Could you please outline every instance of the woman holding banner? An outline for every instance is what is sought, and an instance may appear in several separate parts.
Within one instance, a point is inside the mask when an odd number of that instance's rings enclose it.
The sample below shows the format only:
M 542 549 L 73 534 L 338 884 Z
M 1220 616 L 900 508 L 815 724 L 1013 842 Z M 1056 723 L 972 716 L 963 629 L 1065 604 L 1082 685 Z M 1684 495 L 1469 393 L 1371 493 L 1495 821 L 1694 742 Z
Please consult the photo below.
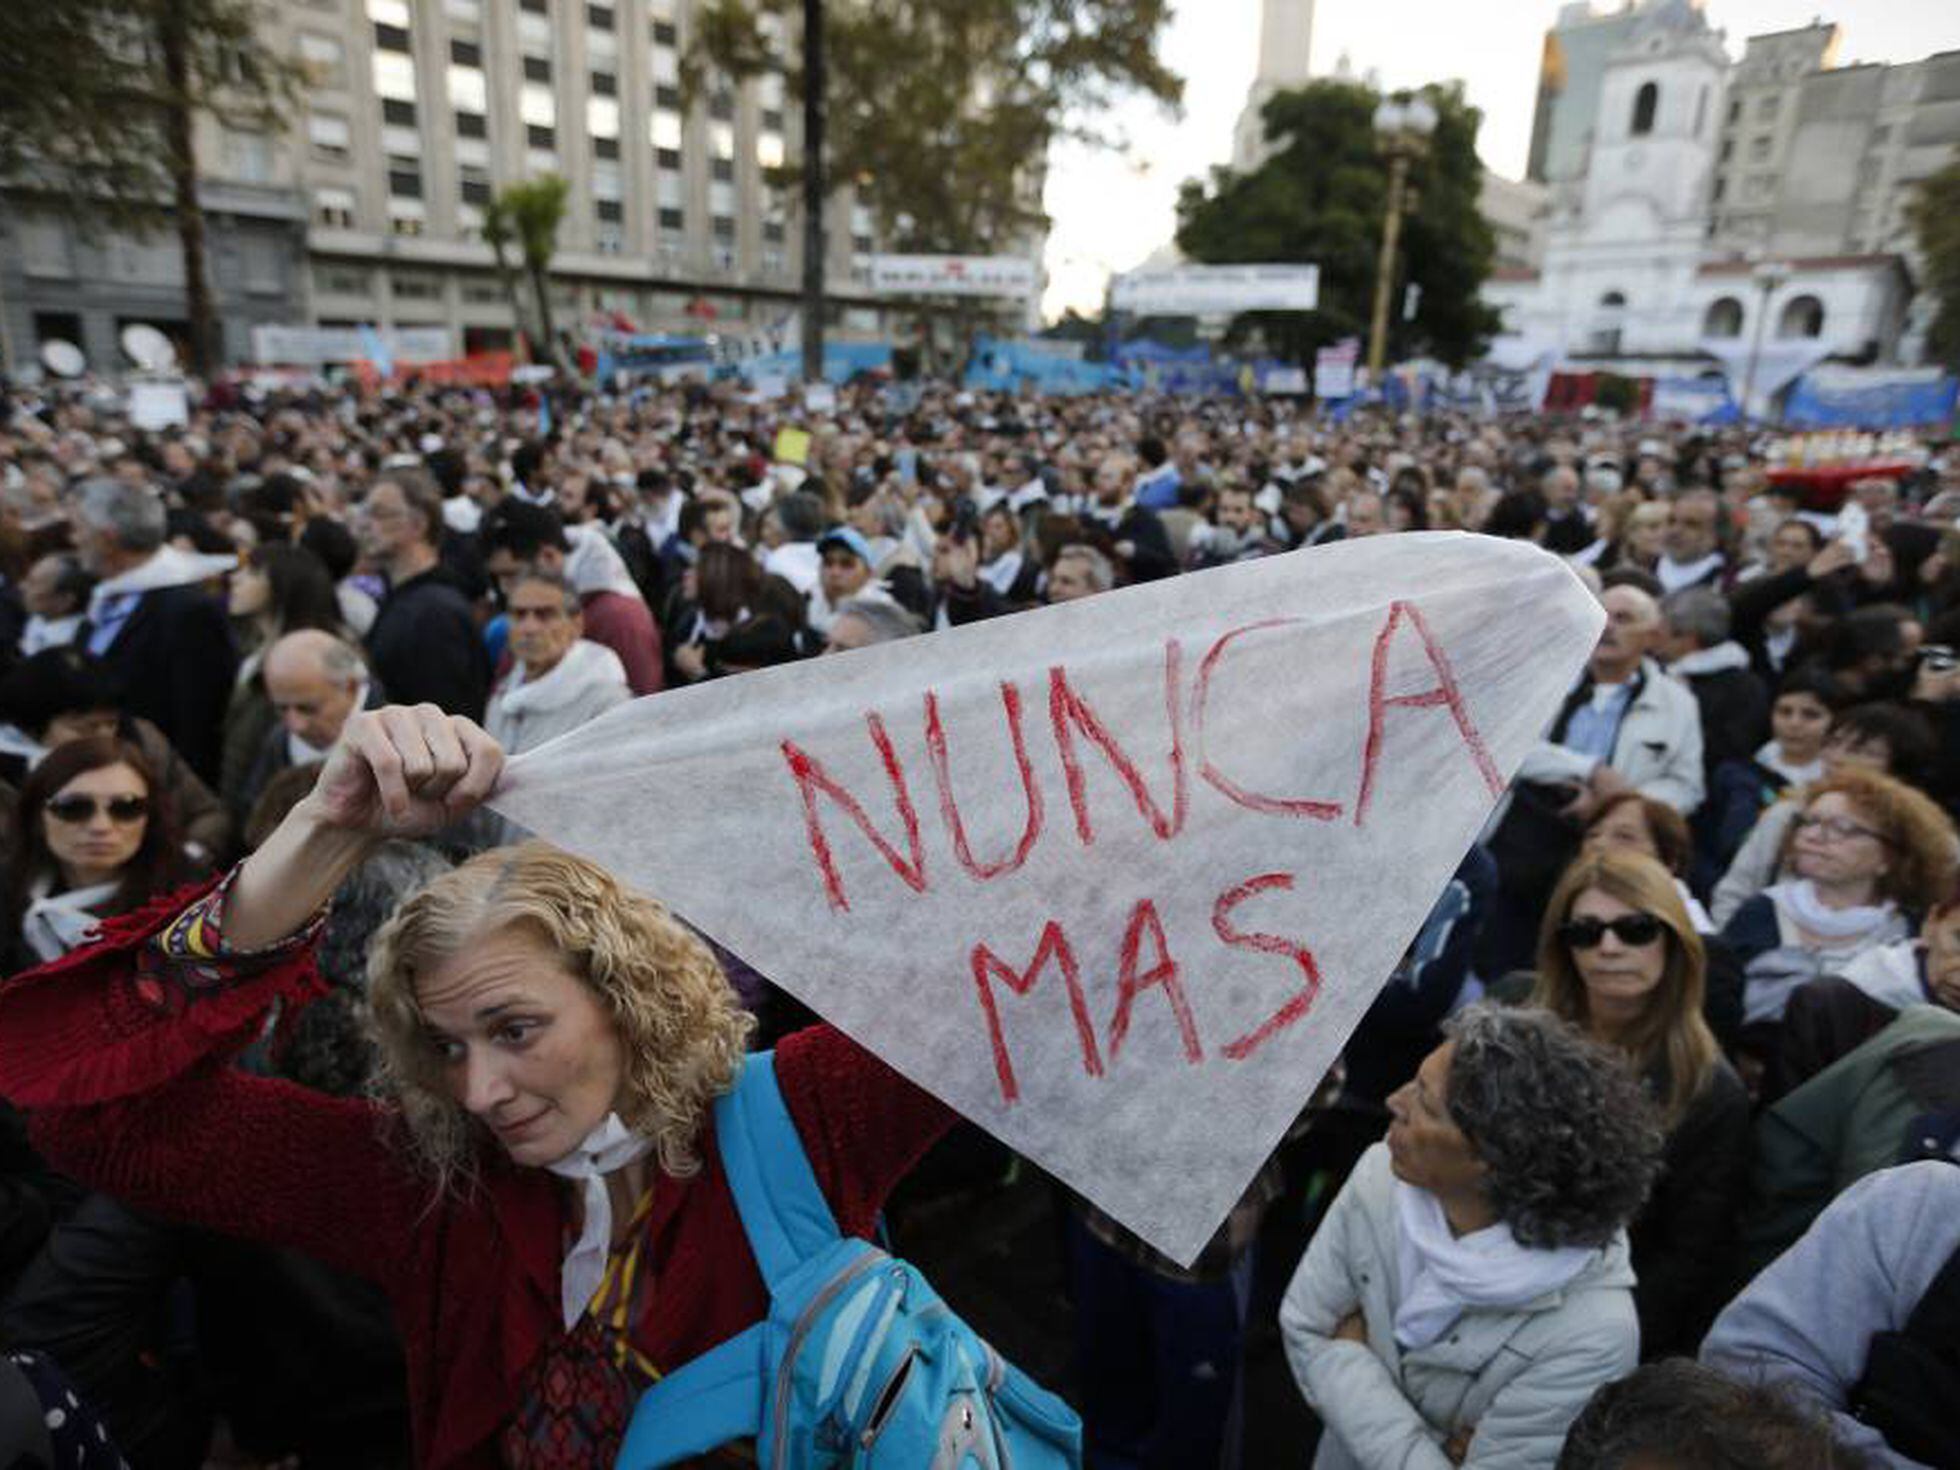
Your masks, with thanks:
M 1388 1102 L 1393 1119 L 1386 1140 L 1364 1155 L 1311 1242 L 1282 1302 L 1279 1323 L 1290 1363 L 1305 1398 L 1325 1424 L 1315 1469 L 1448 1470 L 1449 1466 L 1553 1467 L 1568 1426 L 1595 1389 L 1633 1370 L 1639 1355 L 1627 1226 L 1655 1178 L 1661 1142 L 1655 1111 L 1626 1063 L 1548 1013 L 1477 1006 L 1457 1015 L 1444 1043 Z
M 469 813 L 493 788 L 504 754 L 475 724 L 424 705 L 354 715 L 314 791 L 252 856 L 218 884 L 112 921 L 97 942 L 0 990 L 0 1094 L 33 1112 L 34 1142 L 57 1167 L 146 1211 L 305 1251 L 383 1286 L 404 1337 L 417 1464 L 430 1467 L 594 1467 L 610 1464 L 641 1389 L 766 1315 L 768 1300 L 706 1127 L 711 1101 L 733 1083 L 751 1026 L 706 946 L 659 905 L 624 889 L 601 868 L 538 843 L 486 853 L 408 897 L 370 951 L 371 989 L 390 1104 L 326 1097 L 227 1068 L 229 1055 L 258 1037 L 275 1005 L 288 1014 L 324 991 L 312 958 L 329 895 L 380 840 L 429 835 Z M 947 1110 L 837 1032 L 817 1026 L 782 1041 L 774 1071 L 822 1191 L 844 1233 L 867 1235 L 887 1192 L 953 1119 Z

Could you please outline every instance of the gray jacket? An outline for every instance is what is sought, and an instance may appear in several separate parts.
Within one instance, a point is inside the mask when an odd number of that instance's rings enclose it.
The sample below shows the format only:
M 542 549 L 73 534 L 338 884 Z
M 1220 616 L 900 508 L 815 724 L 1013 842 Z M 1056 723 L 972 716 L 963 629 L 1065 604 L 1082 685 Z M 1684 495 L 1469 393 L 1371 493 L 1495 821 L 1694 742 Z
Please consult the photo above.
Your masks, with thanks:
M 1443 1446 L 1459 1427 L 1475 1427 L 1463 1467 L 1473 1470 L 1552 1470 L 1571 1422 L 1596 1388 L 1633 1370 L 1638 1359 L 1638 1327 L 1631 1291 L 1635 1278 L 1622 1231 L 1566 1286 L 1513 1309 L 1470 1308 L 1435 1344 L 1404 1352 L 1394 1339 L 1393 1322 L 1401 1294 L 1398 1259 L 1399 1221 L 1386 1145 L 1377 1144 L 1365 1154 L 1311 1242 L 1281 1303 L 1280 1326 L 1290 1365 L 1307 1401 L 1327 1425 L 1314 1463 L 1317 1470 L 1452 1470 Z M 1333 1337 L 1341 1318 L 1359 1308 L 1370 1339 L 1366 1345 Z
M 1876 1430 L 1846 1412 L 1851 1391 L 1863 1375 L 1870 1342 L 1879 1332 L 1900 1330 L 1936 1276 L 1960 1246 L 1960 1168 L 1939 1160 L 1882 1169 L 1849 1186 L 1817 1219 L 1799 1241 L 1762 1271 L 1717 1319 L 1701 1348 L 1701 1361 L 1737 1379 L 1785 1384 L 1831 1411 L 1838 1439 L 1896 1470 L 1924 1470 L 1918 1462 L 1890 1450 Z
M 1667 803 L 1685 816 L 1692 814 L 1704 798 L 1703 743 L 1699 707 L 1689 689 L 1661 670 L 1651 659 L 1642 663 L 1643 688 L 1624 713 L 1608 765 L 1642 794 Z M 1529 748 L 1518 772 L 1519 779 L 1551 783 L 1576 783 L 1588 780 L 1597 762 L 1546 739 Z

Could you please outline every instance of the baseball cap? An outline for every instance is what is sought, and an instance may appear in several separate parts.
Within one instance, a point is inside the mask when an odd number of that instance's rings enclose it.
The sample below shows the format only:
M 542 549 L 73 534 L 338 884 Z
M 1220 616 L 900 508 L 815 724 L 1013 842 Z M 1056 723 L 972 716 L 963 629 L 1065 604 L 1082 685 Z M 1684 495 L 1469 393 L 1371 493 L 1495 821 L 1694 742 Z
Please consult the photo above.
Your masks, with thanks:
M 850 527 L 838 527 L 825 532 L 816 543 L 820 555 L 832 546 L 842 546 L 866 564 L 867 568 L 875 564 L 870 546 L 859 532 Z

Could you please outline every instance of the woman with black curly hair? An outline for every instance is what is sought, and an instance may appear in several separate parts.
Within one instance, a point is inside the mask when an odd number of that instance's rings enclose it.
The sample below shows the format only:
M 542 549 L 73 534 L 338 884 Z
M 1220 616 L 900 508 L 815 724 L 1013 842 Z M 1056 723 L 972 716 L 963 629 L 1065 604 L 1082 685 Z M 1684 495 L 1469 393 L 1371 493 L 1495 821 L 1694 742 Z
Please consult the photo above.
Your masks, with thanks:
M 1281 1304 L 1280 1323 L 1290 1364 L 1308 1402 L 1325 1423 L 1315 1469 L 1554 1466 L 1567 1428 L 1596 1388 L 1633 1370 L 1639 1354 L 1626 1223 L 1639 1210 L 1655 1177 L 1662 1141 L 1656 1112 L 1627 1062 L 1548 1013 L 1477 1007 L 1461 1012 L 1413 1080 L 1388 1099 L 1393 1121 L 1385 1141 L 1365 1154 L 1310 1244 Z

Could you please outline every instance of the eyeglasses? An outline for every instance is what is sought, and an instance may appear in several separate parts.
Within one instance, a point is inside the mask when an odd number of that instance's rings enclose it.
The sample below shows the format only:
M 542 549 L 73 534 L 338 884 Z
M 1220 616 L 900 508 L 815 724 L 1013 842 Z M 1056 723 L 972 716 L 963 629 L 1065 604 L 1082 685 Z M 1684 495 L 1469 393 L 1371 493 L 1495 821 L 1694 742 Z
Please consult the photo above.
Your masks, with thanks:
M 65 824 L 78 825 L 91 821 L 100 812 L 105 811 L 111 821 L 118 825 L 131 825 L 146 818 L 149 810 L 149 800 L 143 796 L 118 796 L 102 799 L 79 794 L 55 798 L 47 803 L 44 809 L 48 815 Z
M 1656 916 L 1644 913 L 1635 913 L 1608 920 L 1590 917 L 1568 921 L 1560 926 L 1557 932 L 1560 940 L 1573 950 L 1588 950 L 1598 947 L 1609 930 L 1622 944 L 1632 947 L 1641 947 L 1652 943 L 1661 937 L 1666 927 Z
M 1837 817 L 1822 817 L 1806 815 L 1798 818 L 1795 823 L 1796 830 L 1817 833 L 1833 841 L 1844 841 L 1856 836 L 1866 837 L 1885 845 L 1890 845 L 1890 841 L 1883 832 Z

